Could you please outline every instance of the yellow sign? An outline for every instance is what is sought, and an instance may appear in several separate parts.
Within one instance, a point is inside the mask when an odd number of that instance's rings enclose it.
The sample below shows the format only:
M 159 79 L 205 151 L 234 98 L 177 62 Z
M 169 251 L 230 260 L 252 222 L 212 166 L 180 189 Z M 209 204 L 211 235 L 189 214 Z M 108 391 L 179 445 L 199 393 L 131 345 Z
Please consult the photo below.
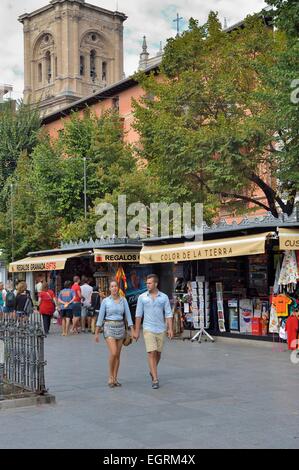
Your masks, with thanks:
M 49 256 L 39 257 L 26 258 L 22 260 L 10 263 L 9 268 L 9 272 L 15 273 L 28 272 L 38 272 L 59 270 L 63 270 L 65 266 L 66 261 L 71 258 L 78 257 L 88 253 L 85 252 L 83 253 L 74 253 Z
M 147 246 L 142 249 L 140 256 L 140 264 L 146 264 L 177 262 L 197 260 L 211 259 L 249 255 L 253 255 L 265 253 L 265 241 L 270 232 L 260 234 L 240 237 L 199 242 L 194 242 L 171 245 Z
M 94 250 L 95 258 L 95 262 L 98 263 L 139 263 L 140 257 L 140 252 L 134 251 L 126 252 L 118 251 L 120 252 L 115 251 L 105 250 Z
M 280 228 L 279 231 L 280 250 L 299 250 L 299 227 L 297 230 L 285 229 Z

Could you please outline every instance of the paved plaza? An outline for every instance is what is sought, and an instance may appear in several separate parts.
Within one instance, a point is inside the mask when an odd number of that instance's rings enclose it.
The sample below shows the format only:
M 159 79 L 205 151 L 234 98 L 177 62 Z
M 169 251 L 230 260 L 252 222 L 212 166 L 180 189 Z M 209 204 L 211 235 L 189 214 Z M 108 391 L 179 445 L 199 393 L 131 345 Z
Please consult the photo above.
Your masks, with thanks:
M 146 448 L 197 448 L 299 448 L 299 365 L 292 365 L 288 352 L 273 351 L 272 345 L 228 340 L 221 340 L 214 343 L 192 344 L 187 341 L 167 341 L 164 357 L 160 370 L 161 390 L 152 390 L 147 369 L 143 341 L 124 349 L 120 377 L 124 387 L 110 390 L 107 386 L 107 351 L 102 337 L 100 345 L 95 344 L 91 335 L 82 334 L 77 337 L 62 338 L 55 326 L 53 332 L 46 340 L 46 356 L 48 363 L 46 370 L 46 382 L 50 392 L 56 396 L 57 404 L 0 411 L 0 448 L 119 448 L 123 449 Z

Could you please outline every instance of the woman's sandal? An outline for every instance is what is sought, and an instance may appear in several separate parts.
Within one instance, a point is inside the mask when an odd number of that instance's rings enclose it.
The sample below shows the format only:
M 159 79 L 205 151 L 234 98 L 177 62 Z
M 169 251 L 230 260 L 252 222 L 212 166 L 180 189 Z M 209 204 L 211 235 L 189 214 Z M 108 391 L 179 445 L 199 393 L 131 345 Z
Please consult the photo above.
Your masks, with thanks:
M 122 384 L 120 383 L 116 380 L 114 383 L 114 386 L 117 387 L 122 387 Z
M 108 382 L 108 386 L 111 388 L 115 388 L 115 383 L 113 379 Z

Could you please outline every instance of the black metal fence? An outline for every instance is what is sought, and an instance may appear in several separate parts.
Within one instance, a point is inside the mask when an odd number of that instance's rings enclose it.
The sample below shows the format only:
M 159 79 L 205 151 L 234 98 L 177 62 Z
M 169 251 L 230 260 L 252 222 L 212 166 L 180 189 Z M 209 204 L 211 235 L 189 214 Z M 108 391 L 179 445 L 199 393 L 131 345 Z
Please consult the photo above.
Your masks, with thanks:
M 44 370 L 46 363 L 44 359 L 44 334 L 40 315 L 35 313 L 27 317 L 15 319 L 10 315 L 5 314 L 0 316 L 0 399 L 3 399 L 4 393 L 4 385 L 9 384 L 20 387 L 25 390 L 33 392 L 41 395 L 46 392 Z

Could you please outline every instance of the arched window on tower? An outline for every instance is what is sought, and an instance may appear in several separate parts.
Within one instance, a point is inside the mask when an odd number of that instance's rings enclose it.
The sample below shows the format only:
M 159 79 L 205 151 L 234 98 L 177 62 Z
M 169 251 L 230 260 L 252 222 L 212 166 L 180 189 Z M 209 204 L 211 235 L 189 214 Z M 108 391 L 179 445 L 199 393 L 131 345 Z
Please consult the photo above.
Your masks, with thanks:
M 82 54 L 80 57 L 80 76 L 84 76 L 85 72 L 85 66 L 84 57 Z
M 41 82 L 42 82 L 42 65 L 40 62 L 38 65 L 38 81 Z
M 91 50 L 90 55 L 90 76 L 93 82 L 96 78 L 97 77 L 96 70 L 96 52 L 95 50 Z
M 103 62 L 102 65 L 102 79 L 103 81 L 107 81 L 107 62 Z
M 51 64 L 51 56 L 50 51 L 47 51 L 46 54 L 46 69 L 47 79 L 48 83 L 50 83 L 52 75 Z

